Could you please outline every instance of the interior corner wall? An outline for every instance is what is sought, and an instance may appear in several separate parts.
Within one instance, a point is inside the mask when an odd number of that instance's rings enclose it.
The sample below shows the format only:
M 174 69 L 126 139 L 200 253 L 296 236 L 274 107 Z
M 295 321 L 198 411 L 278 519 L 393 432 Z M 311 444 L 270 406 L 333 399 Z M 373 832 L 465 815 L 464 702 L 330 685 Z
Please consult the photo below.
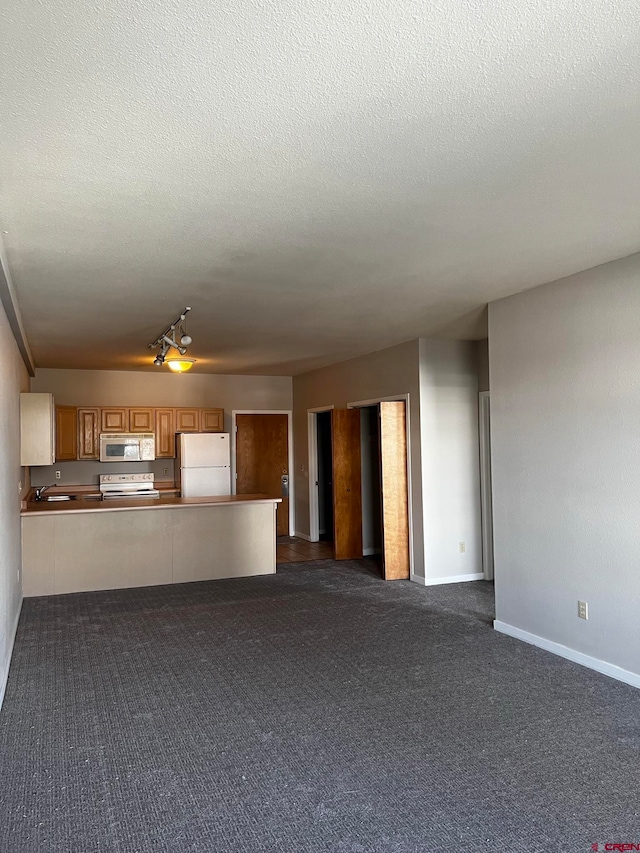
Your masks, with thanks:
M 420 415 L 421 429 L 425 556 L 425 580 L 426 584 L 478 579 L 482 576 L 482 549 L 479 471 L 478 404 L 478 368 L 477 345 L 475 341 L 420 339 Z
M 21 571 L 20 483 L 24 488 L 27 471 L 20 466 L 19 393 L 29 390 L 29 376 L 16 344 L 4 309 L 0 305 L 0 337 L 5 343 L 0 361 L 0 705 L 4 695 L 14 638 L 22 600 Z
M 489 360 L 488 339 L 486 338 L 476 342 L 477 363 L 478 375 L 478 392 L 490 391 Z
M 348 403 L 409 394 L 409 431 L 411 447 L 411 513 L 413 553 L 413 573 L 422 578 L 424 571 L 424 544 L 422 536 L 422 488 L 420 438 L 420 426 L 419 345 L 417 339 L 406 343 L 294 377 L 293 382 L 295 474 L 295 509 L 296 531 L 308 536 L 310 529 L 309 507 L 308 450 L 308 409 L 332 406 L 345 409 Z
M 490 304 L 489 313 L 495 577 L 497 627 L 640 686 L 640 633 L 638 629 L 640 474 L 640 255 L 634 255 Z M 578 619 L 578 599 L 589 603 L 589 620 Z

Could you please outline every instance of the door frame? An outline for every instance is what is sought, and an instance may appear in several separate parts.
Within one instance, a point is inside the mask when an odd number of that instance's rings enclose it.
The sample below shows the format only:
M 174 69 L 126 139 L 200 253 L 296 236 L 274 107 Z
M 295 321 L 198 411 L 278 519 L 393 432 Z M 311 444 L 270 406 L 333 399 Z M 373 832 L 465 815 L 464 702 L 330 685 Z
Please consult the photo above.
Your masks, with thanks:
M 257 410 L 232 410 L 231 447 L 231 472 L 232 494 L 236 495 L 236 481 L 237 477 L 236 466 L 236 435 L 237 431 L 236 416 L 241 415 L 266 414 L 287 414 L 288 461 L 289 481 L 289 509 L 288 518 L 289 536 L 294 536 L 294 502 L 295 498 L 293 468 L 294 463 L 293 442 L 293 410 Z
M 316 482 L 318 478 L 317 443 L 317 423 L 316 414 L 333 410 L 335 405 L 328 405 L 307 409 L 308 453 L 309 497 L 309 537 L 299 532 L 295 535 L 312 542 L 319 542 L 319 527 L 318 486 Z
M 410 394 L 408 393 L 378 397 L 373 399 L 356 401 L 347 403 L 347 408 L 362 408 L 376 405 L 382 402 L 405 402 L 405 413 L 406 421 L 405 425 L 406 437 L 407 491 L 408 509 L 408 523 L 410 579 L 414 579 L 413 518 L 412 510 L 413 506 L 411 466 L 411 446 L 410 423 Z
M 490 391 L 482 391 L 478 393 L 479 403 L 478 411 L 479 421 L 480 483 L 482 554 L 484 580 L 493 580 L 494 576 L 493 516 L 492 505 L 492 481 L 491 458 L 490 421 Z

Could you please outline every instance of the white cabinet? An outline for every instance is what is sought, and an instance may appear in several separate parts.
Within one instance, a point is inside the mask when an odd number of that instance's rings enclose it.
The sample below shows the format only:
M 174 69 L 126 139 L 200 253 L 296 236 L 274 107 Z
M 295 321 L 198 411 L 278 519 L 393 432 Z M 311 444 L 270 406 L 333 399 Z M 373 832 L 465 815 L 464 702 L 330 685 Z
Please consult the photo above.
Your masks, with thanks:
M 21 393 L 20 398 L 21 461 L 21 466 L 41 466 L 55 464 L 55 409 L 53 395 L 46 393 Z

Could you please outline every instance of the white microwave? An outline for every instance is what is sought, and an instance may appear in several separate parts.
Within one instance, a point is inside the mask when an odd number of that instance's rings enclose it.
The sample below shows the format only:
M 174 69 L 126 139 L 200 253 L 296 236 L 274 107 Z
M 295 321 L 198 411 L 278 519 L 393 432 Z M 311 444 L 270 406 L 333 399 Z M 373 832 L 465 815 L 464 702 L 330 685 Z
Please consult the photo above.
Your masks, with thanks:
M 128 433 L 112 434 L 100 433 L 100 462 L 109 462 L 151 461 L 155 459 L 155 439 L 152 433 Z

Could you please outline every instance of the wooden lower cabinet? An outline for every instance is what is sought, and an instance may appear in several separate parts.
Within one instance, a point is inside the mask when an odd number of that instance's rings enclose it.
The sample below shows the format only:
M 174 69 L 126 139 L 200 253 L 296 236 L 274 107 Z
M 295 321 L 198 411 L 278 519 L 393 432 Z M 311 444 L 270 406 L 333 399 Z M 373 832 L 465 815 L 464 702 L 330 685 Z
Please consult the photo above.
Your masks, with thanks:
M 155 409 L 155 446 L 156 458 L 172 458 L 176 456 L 175 443 L 175 410 L 171 408 L 169 409 Z
M 81 460 L 99 460 L 100 409 L 96 408 L 84 408 L 78 410 L 78 449 L 77 458 Z
M 78 431 L 77 414 L 77 407 L 63 406 L 56 406 L 56 441 L 55 439 L 56 450 L 55 457 L 56 461 L 77 460 Z

